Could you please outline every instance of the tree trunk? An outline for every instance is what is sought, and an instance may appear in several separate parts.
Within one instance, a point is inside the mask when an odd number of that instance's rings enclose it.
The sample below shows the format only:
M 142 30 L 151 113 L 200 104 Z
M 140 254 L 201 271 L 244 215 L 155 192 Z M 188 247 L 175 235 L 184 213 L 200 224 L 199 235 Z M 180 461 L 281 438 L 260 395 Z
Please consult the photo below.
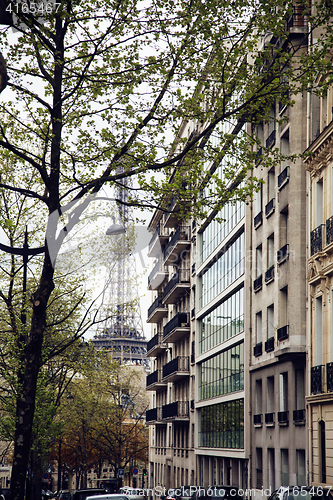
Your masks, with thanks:
M 39 288 L 37 290 L 33 297 L 33 311 L 31 323 L 30 335 L 27 342 L 25 354 L 25 362 L 24 373 L 21 391 L 17 399 L 17 419 L 14 440 L 14 459 L 12 468 L 11 483 L 11 500 L 24 500 L 25 485 L 30 451 L 32 430 L 35 407 L 36 388 L 38 375 L 41 365 L 41 356 L 46 318 L 46 310 L 48 301 L 51 293 L 54 287 L 53 280 L 53 275 L 54 271 L 48 256 L 46 254 Z

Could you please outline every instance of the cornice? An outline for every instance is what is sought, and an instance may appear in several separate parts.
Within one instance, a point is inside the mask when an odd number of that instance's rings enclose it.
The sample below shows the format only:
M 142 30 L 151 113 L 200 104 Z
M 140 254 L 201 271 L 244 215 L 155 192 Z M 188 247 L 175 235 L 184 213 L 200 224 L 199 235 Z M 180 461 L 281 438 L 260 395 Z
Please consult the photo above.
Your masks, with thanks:
M 307 165 L 306 170 L 310 171 L 311 177 L 319 177 L 322 169 L 326 167 L 329 162 L 333 160 L 333 120 L 306 150 L 305 153 L 311 153 L 304 161 Z

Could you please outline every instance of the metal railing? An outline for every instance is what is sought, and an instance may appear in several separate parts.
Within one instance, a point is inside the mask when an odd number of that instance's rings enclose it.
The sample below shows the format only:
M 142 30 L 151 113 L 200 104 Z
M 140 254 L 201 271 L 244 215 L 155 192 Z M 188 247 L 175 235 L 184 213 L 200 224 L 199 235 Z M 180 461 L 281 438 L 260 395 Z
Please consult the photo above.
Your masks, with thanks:
M 269 135 L 267 139 L 266 140 L 266 148 L 269 148 L 274 146 L 276 139 L 276 130 L 273 130 Z
M 181 240 L 190 241 L 191 236 L 190 235 L 190 227 L 188 226 L 179 226 L 176 230 L 174 234 L 171 238 L 169 242 L 164 251 L 164 259 L 167 259 L 171 253 L 177 242 Z
M 310 234 L 311 252 L 311 256 L 318 252 L 321 252 L 323 247 L 324 233 L 325 224 L 320 224 L 320 225 L 313 230 L 312 230 Z
M 289 244 L 285 244 L 284 246 L 280 248 L 277 252 L 277 263 L 279 264 L 285 261 L 289 256 Z
M 278 413 L 278 423 L 281 424 L 287 424 L 289 421 L 289 411 L 281 411 L 279 412 Z
M 189 402 L 187 401 L 177 401 L 172 403 L 165 405 L 162 406 L 162 419 L 168 418 L 179 417 L 189 417 Z
M 148 312 L 148 318 L 151 316 L 154 311 L 158 308 L 162 308 L 166 309 L 167 307 L 167 305 L 163 304 L 162 301 L 162 297 L 160 296 L 158 296 L 154 301 L 152 305 L 149 307 Z
M 274 351 L 274 337 L 271 337 L 267 339 L 265 343 L 265 351 L 268 352 Z
M 289 166 L 286 166 L 283 171 L 279 174 L 278 179 L 278 188 L 280 189 L 289 179 Z
M 178 356 L 163 366 L 163 378 L 166 377 L 171 374 L 177 372 L 184 372 L 184 373 L 189 371 L 189 357 L 187 356 Z
M 253 416 L 253 421 L 254 425 L 262 425 L 263 421 L 263 414 L 256 414 L 254 415 Z
M 190 270 L 188 269 L 179 269 L 172 277 L 165 287 L 164 290 L 163 295 L 164 299 L 169 293 L 177 284 L 182 283 L 190 283 Z
M 158 382 L 161 382 L 161 369 L 157 369 L 157 370 L 148 375 L 147 376 L 146 383 L 146 387 Z
M 267 217 L 273 213 L 275 209 L 275 198 L 273 198 L 266 204 L 265 209 L 265 216 Z
M 165 228 L 159 224 L 158 225 L 149 243 L 148 248 L 148 254 L 150 253 L 156 241 L 159 236 L 168 236 L 168 229 Z
M 262 275 L 258 276 L 254 281 L 254 283 L 253 287 L 255 292 L 261 289 L 262 287 Z
M 274 280 L 274 265 L 272 265 L 265 273 L 265 283 L 268 283 Z
M 333 242 L 333 216 L 330 217 L 330 218 L 326 220 L 326 244 L 328 245 Z
M 162 332 L 158 332 L 152 339 L 148 341 L 147 346 L 147 352 L 148 352 L 153 348 L 163 343 L 163 336 Z
M 282 341 L 288 339 L 289 337 L 289 325 L 286 325 L 277 329 L 277 339 L 278 341 Z
M 176 328 L 179 327 L 189 327 L 189 313 L 184 312 L 180 312 L 175 315 L 163 328 L 163 337 L 165 337 Z
M 327 388 L 327 392 L 333 392 L 333 362 L 331 362 L 326 364 L 326 378 Z
M 296 422 L 304 422 L 305 420 L 305 409 L 298 409 L 293 411 L 293 421 Z
M 258 213 L 254 218 L 254 228 L 255 228 L 259 227 L 262 223 L 263 218 L 263 214 L 262 211 Z
M 255 357 L 261 356 L 262 354 L 262 342 L 258 343 L 254 346 L 253 351 Z
M 155 407 L 157 408 L 153 408 L 146 411 L 146 420 L 147 422 L 156 421 L 160 421 L 162 417 L 162 411 L 161 407 Z
M 275 418 L 275 413 L 273 412 L 268 412 L 270 413 L 265 413 L 265 424 L 274 424 Z
M 318 394 L 323 392 L 323 365 L 316 365 L 318 366 L 311 367 L 311 394 Z

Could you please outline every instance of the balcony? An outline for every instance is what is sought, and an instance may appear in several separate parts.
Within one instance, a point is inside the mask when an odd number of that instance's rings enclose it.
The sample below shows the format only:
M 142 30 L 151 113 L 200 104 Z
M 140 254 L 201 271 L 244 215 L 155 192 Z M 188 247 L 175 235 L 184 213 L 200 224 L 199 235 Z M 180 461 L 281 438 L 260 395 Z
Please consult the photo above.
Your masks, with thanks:
M 302 10 L 303 12 L 303 8 L 301 4 L 297 5 L 293 5 L 293 14 L 287 19 L 286 24 L 286 29 L 290 34 L 297 33 L 307 33 L 308 31 L 308 20 L 307 16 L 303 15 Z
M 173 276 L 170 281 L 166 285 L 163 294 L 163 302 L 166 304 L 171 304 L 177 302 L 179 298 L 185 294 L 190 288 L 190 269 L 179 269 Z
M 255 345 L 253 349 L 253 353 L 255 357 L 258 357 L 262 355 L 262 342 L 260 342 Z
M 165 405 L 162 406 L 162 419 L 171 419 L 171 418 L 175 420 L 188 420 L 189 418 L 189 402 L 187 401 L 177 401 L 172 403 Z
M 278 412 L 278 424 L 281 426 L 288 426 L 289 422 L 289 412 L 287 411 L 282 411 Z
M 276 141 L 276 130 L 273 130 L 269 135 L 267 139 L 266 140 L 266 148 L 269 148 L 274 146 Z
M 194 364 L 195 362 L 195 341 L 192 341 L 191 346 L 191 364 Z
M 322 251 L 323 245 L 324 233 L 324 229 L 325 225 L 321 224 L 310 233 L 311 251 L 311 256 L 317 253 Z
M 163 381 L 171 382 L 189 377 L 189 356 L 178 356 L 163 366 Z
M 253 422 L 255 427 L 262 427 L 263 421 L 263 414 L 255 414 L 253 417 Z
M 273 412 L 269 412 L 271 413 L 265 413 L 265 422 L 266 426 L 274 426 L 275 424 L 275 413 Z
M 183 337 L 188 335 L 190 332 L 190 322 L 189 313 L 183 312 L 182 313 L 178 313 L 164 326 L 163 331 L 163 338 L 164 342 L 169 342 L 174 343 Z
M 274 337 L 269 337 L 265 343 L 265 350 L 266 352 L 270 352 L 274 351 Z
M 169 230 L 165 228 L 160 224 L 159 223 L 149 243 L 148 248 L 148 257 L 157 257 L 157 256 L 162 254 L 162 246 L 165 244 L 169 237 Z
M 304 425 L 305 423 L 305 409 L 302 409 L 298 410 L 294 410 L 293 413 L 293 421 L 295 425 Z
M 279 190 L 283 188 L 289 181 L 289 166 L 288 166 L 279 174 L 278 179 L 278 188 Z
M 164 261 L 165 265 L 171 265 L 176 263 L 182 256 L 182 252 L 186 251 L 189 246 L 191 242 L 191 231 L 189 226 L 179 226 L 171 238 L 164 251 Z
M 262 275 L 258 276 L 254 281 L 254 285 L 253 286 L 254 292 L 257 292 L 262 289 Z
M 149 424 L 161 422 L 162 418 L 162 408 L 160 407 L 156 407 L 158 408 L 153 408 L 146 411 L 146 422 Z
M 272 198 L 267 204 L 265 207 L 265 214 L 266 218 L 267 218 L 274 213 L 275 209 L 275 198 Z
M 330 217 L 330 218 L 326 220 L 326 245 L 328 245 L 332 243 L 333 241 L 333 216 Z
M 173 197 L 170 201 L 168 206 L 164 215 L 164 226 L 170 228 L 175 226 L 178 222 L 179 209 L 178 202 L 178 197 Z
M 272 265 L 265 273 L 265 284 L 268 284 L 274 281 L 274 265 Z
M 146 376 L 147 377 L 146 382 L 146 390 L 154 390 L 154 391 L 163 389 L 167 387 L 167 383 L 166 382 L 162 382 L 162 371 L 163 370 L 159 369 Z
M 331 362 L 326 364 L 326 378 L 327 388 L 327 392 L 333 392 L 333 362 Z
M 287 244 L 285 245 L 277 251 L 277 262 L 279 265 L 288 260 L 289 256 L 289 244 Z
M 262 224 L 263 219 L 263 215 L 262 211 L 258 213 L 254 218 L 254 227 L 255 229 L 259 228 Z
M 148 289 L 151 290 L 156 290 L 161 286 L 165 279 L 168 275 L 168 271 L 166 266 L 163 265 L 162 261 L 158 261 L 151 272 L 148 277 Z
M 157 323 L 161 321 L 162 319 L 168 315 L 168 310 L 167 305 L 162 303 L 162 297 L 158 296 L 154 301 L 153 303 L 150 307 L 149 306 L 148 313 L 147 323 Z
M 280 342 L 285 340 L 289 338 L 289 325 L 286 325 L 277 329 L 277 340 Z
M 147 344 L 147 357 L 151 356 L 155 357 L 165 350 L 167 348 L 167 344 L 163 342 L 163 336 L 162 332 L 158 332 Z
M 316 365 L 318 366 L 311 367 L 311 394 L 319 394 L 323 392 L 323 365 Z

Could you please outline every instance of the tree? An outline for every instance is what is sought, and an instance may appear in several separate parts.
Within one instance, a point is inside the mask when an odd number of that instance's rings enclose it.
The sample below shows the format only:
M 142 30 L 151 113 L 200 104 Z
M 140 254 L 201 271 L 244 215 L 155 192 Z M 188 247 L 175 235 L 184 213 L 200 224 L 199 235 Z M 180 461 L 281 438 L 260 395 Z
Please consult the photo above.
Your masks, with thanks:
M 146 464 L 148 460 L 148 427 L 142 423 L 142 417 L 148 407 L 148 400 L 143 383 L 142 366 L 136 367 L 121 365 L 111 359 L 109 354 L 98 353 L 98 368 L 85 369 L 83 374 L 70 385 L 70 397 L 63 404 L 60 414 L 60 418 L 63 423 L 61 434 L 61 451 L 62 461 L 68 467 L 76 472 L 77 486 L 87 487 L 87 472 L 90 467 L 98 470 L 101 478 L 101 467 L 104 461 L 112 465 L 115 478 L 119 468 L 125 468 L 139 460 Z M 53 459 L 58 458 L 54 449 Z
M 255 160 L 255 138 L 240 132 L 245 121 L 269 120 L 270 104 L 277 99 L 291 106 L 293 94 L 312 89 L 318 72 L 331 74 L 332 27 L 330 23 L 331 2 L 318 0 L 310 12 L 308 2 L 296 0 L 299 14 L 309 28 L 305 36 L 291 37 L 288 19 L 293 16 L 294 1 L 218 0 L 201 1 L 163 0 L 147 2 L 132 0 L 74 1 L 62 0 L 58 3 L 46 3 L 36 12 L 36 4 L 8 3 L 16 30 L 14 34 L 4 27 L 2 31 L 2 50 L 8 61 L 9 91 L 1 105 L 0 146 L 17 170 L 18 182 L 7 165 L 3 163 L 0 188 L 15 194 L 25 207 L 36 206 L 39 219 L 35 240 L 45 247 L 39 272 L 27 301 L 29 325 L 21 339 L 21 381 L 17 395 L 17 417 L 11 491 L 13 500 L 22 500 L 35 406 L 37 379 L 42 366 L 42 345 L 48 335 L 47 310 L 55 289 L 61 290 L 61 283 L 57 282 L 55 263 L 60 246 L 90 202 L 105 184 L 116 186 L 126 183 L 132 190 L 129 204 L 155 208 L 163 197 L 162 211 L 175 206 L 181 218 L 191 213 L 197 218 L 211 209 L 218 209 L 229 200 L 244 198 L 257 186 L 256 179 L 246 177 Z M 278 153 L 263 147 L 263 166 L 279 161 Z M 191 135 L 186 139 L 177 134 L 181 121 L 190 125 Z M 231 135 L 218 125 L 227 122 L 234 126 Z M 223 178 L 214 171 L 224 157 Z M 211 179 L 215 184 L 215 194 L 204 188 Z M 262 46 L 261 38 L 266 33 L 271 33 L 269 42 Z M 315 40 L 308 52 L 305 47 L 310 40 Z M 9 218 L 1 223 L 10 224 Z

